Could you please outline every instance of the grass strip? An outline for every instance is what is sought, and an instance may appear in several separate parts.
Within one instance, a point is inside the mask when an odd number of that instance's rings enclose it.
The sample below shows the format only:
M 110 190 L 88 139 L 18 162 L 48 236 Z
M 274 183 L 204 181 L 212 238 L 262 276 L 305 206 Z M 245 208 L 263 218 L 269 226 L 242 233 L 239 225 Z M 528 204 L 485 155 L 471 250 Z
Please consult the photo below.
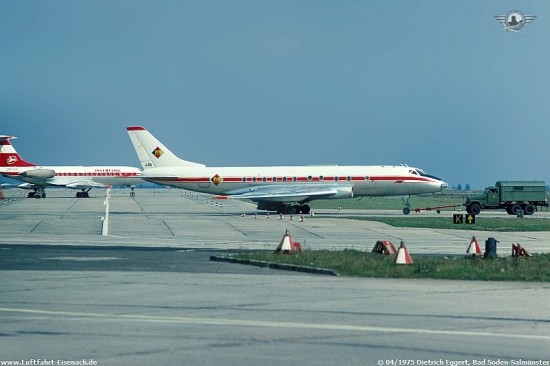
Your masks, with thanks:
M 454 224 L 452 217 L 409 217 L 411 216 L 397 217 L 367 216 L 331 216 L 329 217 L 350 219 L 382 222 L 395 227 L 433 228 L 434 229 L 452 229 L 474 231 L 492 231 L 509 232 L 550 231 L 550 219 L 542 218 L 534 218 L 532 217 L 520 219 L 513 217 L 493 218 L 495 217 L 483 217 L 477 216 L 475 224 Z
M 550 282 L 550 254 L 535 254 L 531 257 L 516 258 L 511 256 L 493 259 L 486 259 L 461 256 L 445 256 L 413 255 L 413 265 L 394 265 L 394 256 L 353 250 L 333 251 L 322 250 L 318 251 L 307 250 L 302 252 L 283 255 L 266 252 L 239 254 L 236 258 L 270 262 L 275 263 L 284 263 L 296 265 L 326 268 L 344 276 L 359 277 L 398 278 L 410 278 L 462 280 L 505 281 L 527 281 Z

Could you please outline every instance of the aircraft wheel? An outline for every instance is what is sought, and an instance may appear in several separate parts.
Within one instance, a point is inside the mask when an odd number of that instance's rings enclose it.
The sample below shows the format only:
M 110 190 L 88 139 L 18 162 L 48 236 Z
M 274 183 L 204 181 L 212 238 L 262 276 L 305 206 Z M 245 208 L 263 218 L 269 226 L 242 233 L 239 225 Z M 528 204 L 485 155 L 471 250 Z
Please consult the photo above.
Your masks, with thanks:
M 302 213 L 307 214 L 309 214 L 311 210 L 310 206 L 308 205 L 303 205 L 301 209 Z
M 289 206 L 286 211 L 287 214 L 291 214 L 292 215 L 297 213 L 297 211 L 296 206 Z
M 403 210 L 403 214 L 407 215 L 410 214 L 410 210 L 411 211 L 409 207 L 405 207 Z

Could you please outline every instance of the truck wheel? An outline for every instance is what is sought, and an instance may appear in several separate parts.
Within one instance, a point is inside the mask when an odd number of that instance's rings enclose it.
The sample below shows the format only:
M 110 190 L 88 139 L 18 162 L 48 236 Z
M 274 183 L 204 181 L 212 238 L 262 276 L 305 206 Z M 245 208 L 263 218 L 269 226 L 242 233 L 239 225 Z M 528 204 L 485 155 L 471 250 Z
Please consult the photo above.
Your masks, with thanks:
M 511 211 L 513 215 L 517 215 L 520 210 L 521 210 L 521 206 L 518 204 L 514 204 L 510 207 L 510 211 Z
M 476 215 L 480 214 L 481 210 L 482 210 L 480 204 L 476 203 L 472 203 L 470 206 L 470 208 L 471 214 Z
M 529 204 L 525 206 L 524 210 L 524 214 L 527 215 L 533 215 L 535 212 L 535 206 L 530 204 Z

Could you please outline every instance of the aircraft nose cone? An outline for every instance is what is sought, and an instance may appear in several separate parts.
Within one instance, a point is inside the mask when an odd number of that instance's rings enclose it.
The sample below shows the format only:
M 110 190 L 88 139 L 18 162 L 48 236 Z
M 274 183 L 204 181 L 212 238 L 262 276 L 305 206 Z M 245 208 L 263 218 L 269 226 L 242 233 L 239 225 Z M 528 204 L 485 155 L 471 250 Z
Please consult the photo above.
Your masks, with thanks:
M 448 187 L 448 183 L 447 183 L 443 181 L 441 181 L 441 191 L 447 188 Z

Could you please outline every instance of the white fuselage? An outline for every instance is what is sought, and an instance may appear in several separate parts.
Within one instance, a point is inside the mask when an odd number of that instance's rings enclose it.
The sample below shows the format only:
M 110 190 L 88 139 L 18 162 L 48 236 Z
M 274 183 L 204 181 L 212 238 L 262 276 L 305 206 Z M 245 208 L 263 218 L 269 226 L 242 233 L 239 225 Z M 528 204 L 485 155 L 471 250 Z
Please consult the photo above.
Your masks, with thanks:
M 143 183 L 143 180 L 140 178 L 141 170 L 137 168 L 125 166 L 34 166 L 30 167 L 1 167 L 0 171 L 3 176 L 34 184 L 40 184 L 44 182 L 45 174 L 51 171 L 45 182 L 48 186 L 68 186 L 75 183 L 82 182 L 94 182 L 101 185 L 109 186 L 128 186 Z
M 439 192 L 448 185 L 438 178 L 420 173 L 417 169 L 404 166 L 279 166 L 275 167 L 178 167 L 146 169 L 141 177 L 148 181 L 194 191 L 223 195 L 230 195 L 245 192 L 248 187 L 274 186 L 329 186 L 342 189 L 342 195 L 347 197 L 362 196 L 389 196 L 412 195 Z

